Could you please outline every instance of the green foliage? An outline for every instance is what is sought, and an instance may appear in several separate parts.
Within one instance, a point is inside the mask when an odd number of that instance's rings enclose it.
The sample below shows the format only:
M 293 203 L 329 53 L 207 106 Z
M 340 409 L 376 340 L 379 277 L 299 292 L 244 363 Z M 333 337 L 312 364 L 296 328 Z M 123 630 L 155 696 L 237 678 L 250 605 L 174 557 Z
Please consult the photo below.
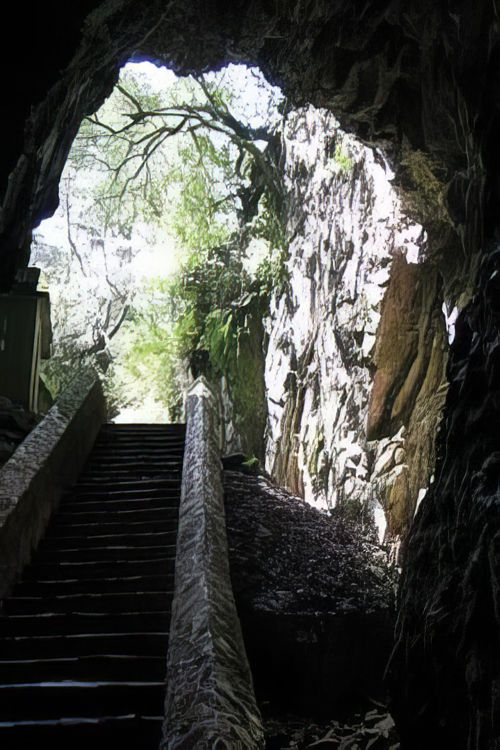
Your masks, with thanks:
M 240 336 L 245 333 L 245 329 L 238 326 L 235 310 L 222 310 L 216 309 L 207 316 L 201 338 L 201 343 L 208 353 L 210 362 L 214 370 L 219 374 L 234 372 L 237 360 Z
M 241 419 L 249 422 L 248 430 L 255 452 L 262 437 L 263 420 L 256 416 L 258 404 L 264 401 L 263 386 L 262 317 L 267 305 L 267 295 L 261 293 L 258 282 L 245 272 L 242 259 L 234 247 L 222 246 L 197 255 L 192 254 L 186 259 L 181 273 L 170 281 L 158 279 L 151 283 L 149 291 L 154 304 L 154 314 L 150 304 L 143 304 L 142 309 L 134 309 L 127 325 L 128 334 L 131 338 L 126 365 L 133 376 L 151 384 L 151 373 L 154 373 L 154 394 L 168 406 L 173 416 L 180 416 L 179 396 L 186 382 L 185 362 L 194 376 L 204 375 L 214 382 L 224 377 L 231 392 L 235 410 Z
M 349 174 L 353 168 L 353 162 L 347 150 L 341 142 L 336 144 L 334 159 L 339 172 L 345 175 Z
M 52 398 L 55 399 L 70 381 L 73 377 L 75 373 L 75 352 L 65 352 L 42 362 L 41 375 L 42 379 Z
M 272 248 L 269 253 L 260 264 L 257 270 L 257 276 L 261 290 L 261 294 L 270 296 L 274 291 L 278 297 L 282 294 L 289 280 L 289 273 L 286 261 L 288 258 L 288 248 L 284 245 L 277 248 Z
M 260 467 L 260 463 L 259 459 L 255 455 L 251 455 L 248 459 L 243 462 L 242 465 L 249 473 L 258 474 Z
M 106 377 L 101 377 L 101 381 L 106 402 L 107 412 L 107 419 L 112 420 L 119 414 L 121 410 L 134 404 L 134 399 L 126 389 L 125 385 L 121 380 L 113 365 L 106 374 Z
M 195 136 L 195 148 L 183 148 L 180 153 L 182 163 L 173 175 L 183 187 L 173 217 L 173 226 L 178 239 L 188 251 L 195 252 L 200 248 L 216 246 L 228 241 L 231 228 L 230 216 L 235 213 L 231 194 L 227 193 L 226 187 L 230 180 L 233 167 L 227 144 L 217 152 L 209 136 Z
M 250 188 L 253 179 L 257 177 L 263 193 L 269 199 L 265 214 L 273 213 L 273 195 L 280 191 L 280 180 L 266 145 L 274 136 L 264 127 L 254 128 L 230 109 L 237 96 L 220 79 L 196 78 L 179 78 L 164 92 L 153 91 L 144 80 L 126 72 L 121 75 L 119 85 L 100 111 L 83 122 L 69 160 L 74 169 L 97 169 L 101 177 L 91 188 L 96 219 L 104 231 L 128 237 L 139 218 L 151 224 L 166 224 L 173 229 L 180 243 L 190 251 L 227 242 L 236 229 L 242 191 Z
M 278 164 L 279 140 L 265 122 L 247 117 L 238 97 L 221 76 L 176 79 L 168 89 L 159 93 L 131 73 L 123 73 L 113 94 L 97 114 L 84 120 L 70 157 L 70 167 L 75 175 L 86 171 L 93 176 L 83 188 L 92 204 L 87 212 L 99 240 L 107 236 L 131 238 L 138 221 L 162 228 L 174 240 L 182 262 L 180 271 L 170 279 L 155 279 L 138 291 L 120 331 L 122 362 L 139 395 L 151 392 L 171 409 L 171 416 L 181 412 L 179 397 L 186 380 L 186 365 L 194 373 L 227 380 L 238 411 L 251 416 L 257 394 L 262 388 L 262 317 L 271 293 L 286 284 L 286 209 Z M 255 240 L 268 250 L 266 258 L 254 272 L 248 271 L 246 251 Z M 120 378 L 115 375 L 114 387 L 119 389 Z
M 56 353 L 48 359 L 41 362 L 41 377 L 52 398 L 55 399 L 66 387 L 74 377 L 77 368 L 86 367 L 93 369 L 97 372 L 101 369 L 98 361 L 95 356 L 87 356 L 79 341 L 68 339 L 60 342 Z

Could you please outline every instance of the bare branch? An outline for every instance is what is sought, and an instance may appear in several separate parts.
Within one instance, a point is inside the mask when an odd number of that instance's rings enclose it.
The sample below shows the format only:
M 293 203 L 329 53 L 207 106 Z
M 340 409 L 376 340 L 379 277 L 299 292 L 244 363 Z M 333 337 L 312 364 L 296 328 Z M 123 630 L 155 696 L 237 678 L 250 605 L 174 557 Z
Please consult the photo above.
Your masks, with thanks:
M 82 258 L 78 251 L 77 247 L 73 240 L 71 232 L 70 208 L 69 193 L 69 185 L 66 185 L 66 198 L 65 203 L 66 221 L 67 237 L 70 248 L 72 252 L 78 260 L 82 273 L 85 277 L 87 275 L 85 271 Z
M 110 340 L 117 334 L 125 320 L 127 316 L 129 309 L 129 305 L 125 305 L 122 310 L 117 322 L 112 329 L 107 335 L 108 340 Z

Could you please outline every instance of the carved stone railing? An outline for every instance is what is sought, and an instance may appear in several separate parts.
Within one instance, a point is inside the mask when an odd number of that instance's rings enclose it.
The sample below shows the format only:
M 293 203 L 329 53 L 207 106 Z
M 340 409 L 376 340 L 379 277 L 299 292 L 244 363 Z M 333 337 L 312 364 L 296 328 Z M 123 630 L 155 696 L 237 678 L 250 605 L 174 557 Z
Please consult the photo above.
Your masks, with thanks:
M 43 535 L 50 516 L 58 504 L 65 488 L 74 483 L 80 473 L 94 443 L 98 431 L 106 416 L 106 407 L 100 384 L 93 372 L 85 371 L 74 378 L 43 419 L 30 433 L 0 470 L 0 600 L 6 596 L 25 565 L 29 562 L 32 552 Z
M 203 378 L 199 378 L 188 391 L 186 405 L 186 438 L 176 558 L 175 591 L 170 632 L 167 677 L 167 691 L 164 728 L 161 750 L 207 750 L 215 747 L 219 750 L 251 750 L 264 747 L 262 723 L 255 699 L 251 674 L 247 659 L 230 580 L 220 459 L 219 408 L 217 399 Z

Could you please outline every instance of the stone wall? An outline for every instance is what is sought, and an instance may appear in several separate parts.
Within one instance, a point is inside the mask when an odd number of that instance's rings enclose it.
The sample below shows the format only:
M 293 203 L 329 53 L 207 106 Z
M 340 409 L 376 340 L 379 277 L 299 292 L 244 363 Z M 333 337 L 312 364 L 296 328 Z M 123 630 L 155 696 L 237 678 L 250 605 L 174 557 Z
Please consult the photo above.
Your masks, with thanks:
M 500 509 L 499 498 L 500 434 L 498 428 L 500 420 L 500 301 L 499 247 L 493 245 L 483 261 L 480 273 L 480 290 L 457 321 L 457 337 L 451 349 L 448 372 L 450 385 L 444 421 L 439 438 L 436 478 L 420 507 L 410 534 L 400 596 L 400 610 L 396 632 L 397 640 L 390 670 L 394 698 L 393 708 L 401 734 L 402 746 L 411 750 L 450 747 L 471 750 L 493 750 L 499 743 L 500 692 Z
M 406 217 L 391 181 L 393 174 L 382 156 L 344 134 L 331 114 L 311 107 L 290 114 L 284 138 L 286 183 L 290 201 L 288 284 L 285 294 L 274 300 L 267 324 L 269 335 L 265 371 L 268 404 L 267 469 L 279 483 L 321 508 L 341 507 L 352 515 L 375 515 L 382 538 L 387 523 L 391 537 L 406 533 L 420 491 L 428 486 L 434 463 L 434 440 L 446 390 L 445 367 L 447 346 L 445 326 L 441 308 L 443 299 L 439 271 L 428 262 L 428 241 L 423 228 Z
M 99 429 L 106 418 L 106 407 L 100 384 L 92 372 L 83 372 L 76 377 L 59 397 L 42 421 L 37 425 L 0 470 L 0 599 L 5 597 L 42 537 L 51 514 L 58 504 L 65 488 L 71 485 L 79 475 L 94 443 Z

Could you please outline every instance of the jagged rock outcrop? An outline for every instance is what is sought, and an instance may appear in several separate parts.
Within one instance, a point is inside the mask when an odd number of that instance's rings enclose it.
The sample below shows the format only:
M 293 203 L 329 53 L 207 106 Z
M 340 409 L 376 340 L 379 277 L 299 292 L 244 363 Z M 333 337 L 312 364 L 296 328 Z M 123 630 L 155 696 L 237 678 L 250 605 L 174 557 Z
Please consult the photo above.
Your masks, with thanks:
M 500 290 L 498 264 L 500 252 L 495 246 L 482 263 L 479 292 L 457 322 L 457 341 L 452 350 L 449 369 L 450 387 L 446 417 L 438 444 L 439 457 L 435 481 L 421 505 L 410 535 L 401 591 L 396 647 L 390 670 L 394 687 L 394 708 L 400 725 L 403 747 L 416 750 L 422 747 L 493 748 L 498 744 L 498 718 L 500 714 L 498 665 L 500 621 L 499 611 L 500 517 L 498 499 L 500 448 L 497 425 L 499 417 Z M 427 727 L 433 727 L 430 742 Z
M 406 534 L 420 490 L 427 487 L 434 464 L 434 439 L 446 391 L 445 367 L 447 343 L 442 307 L 442 285 L 438 269 L 426 262 L 428 244 L 425 230 L 405 217 L 391 182 L 391 171 L 384 158 L 343 133 L 330 113 L 312 108 L 291 113 L 284 136 L 285 176 L 290 202 L 288 280 L 285 292 L 274 300 L 267 326 L 269 333 L 265 370 L 268 403 L 267 468 L 277 481 L 320 507 L 340 508 L 342 512 L 376 518 L 383 536 L 386 523 L 391 538 Z
M 340 750 L 351 748 L 361 750 L 401 750 L 393 719 L 380 704 L 373 704 L 377 706 L 364 714 L 356 713 L 350 720 L 334 721 L 323 724 L 299 717 L 270 717 L 265 724 L 267 750 L 281 750 L 286 747 L 292 750 Z
M 393 261 L 390 281 L 381 306 L 381 316 L 374 356 L 375 373 L 371 389 L 366 425 L 366 432 L 368 440 L 375 440 L 371 481 L 381 495 L 386 518 L 388 538 L 404 538 L 411 524 L 417 502 L 425 492 L 434 469 L 435 461 L 435 441 L 448 387 L 445 370 L 448 353 L 448 341 L 442 309 L 442 278 L 433 264 L 425 263 L 419 266 L 407 263 L 403 255 L 396 254 Z

